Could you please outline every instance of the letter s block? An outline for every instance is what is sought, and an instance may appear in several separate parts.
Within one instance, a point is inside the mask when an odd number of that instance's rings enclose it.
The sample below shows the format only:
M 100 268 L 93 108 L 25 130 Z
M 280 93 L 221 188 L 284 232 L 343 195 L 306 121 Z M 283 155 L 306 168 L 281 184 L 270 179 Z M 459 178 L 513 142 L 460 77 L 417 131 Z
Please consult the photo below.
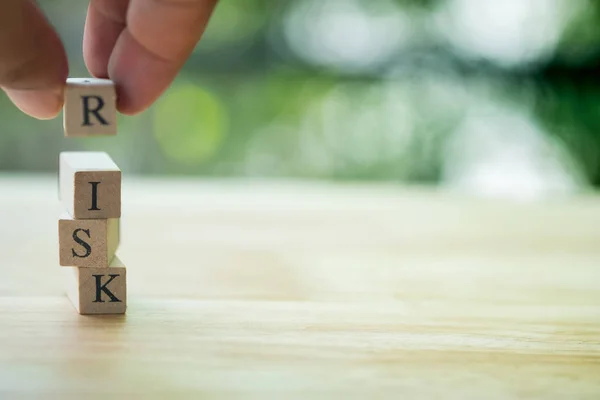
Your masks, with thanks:
M 61 266 L 70 266 L 92 268 L 107 268 L 112 261 L 119 245 L 120 227 L 120 219 L 88 219 L 86 220 L 74 219 L 65 213 L 59 220 L 59 258 Z
M 65 272 L 67 280 L 67 294 L 74 306 L 80 314 L 121 314 L 125 313 L 127 305 L 126 268 L 118 257 L 114 257 L 113 261 L 108 268 L 80 268 L 74 267 L 66 268 Z
M 96 219 L 121 218 L 121 171 L 109 156 L 103 152 L 62 152 L 60 156 L 59 169 L 59 196 L 68 213 L 75 219 Z
M 117 127 L 116 92 L 114 83 L 110 80 L 93 78 L 69 78 L 66 83 L 65 94 L 65 101 L 63 117 L 64 132 L 66 137 L 77 137 L 107 135 L 117 135 Z

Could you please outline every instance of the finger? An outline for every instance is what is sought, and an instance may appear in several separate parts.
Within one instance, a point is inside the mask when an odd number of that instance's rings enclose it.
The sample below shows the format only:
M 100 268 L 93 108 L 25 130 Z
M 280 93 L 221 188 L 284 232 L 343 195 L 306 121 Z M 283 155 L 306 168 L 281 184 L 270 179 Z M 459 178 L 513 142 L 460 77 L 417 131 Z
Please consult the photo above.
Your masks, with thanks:
M 118 39 L 126 25 L 126 15 L 129 3 L 129 0 L 91 0 L 88 8 L 88 12 L 84 31 L 83 52 L 85 63 L 91 75 L 100 78 L 108 78 L 108 63 L 113 50 Z
M 41 11 L 31 2 L 27 0 L 1 0 L 0 5 L 0 86 L 19 109 L 36 118 L 45 119 L 54 117 L 59 113 L 63 103 L 63 92 L 64 84 L 68 75 L 68 65 L 65 51 L 59 37 L 47 21 Z
M 118 39 L 109 61 L 108 74 L 117 86 L 119 111 L 125 114 L 133 115 L 146 109 L 158 98 L 171 83 L 191 53 L 203 32 L 218 0 L 131 0 L 127 14 L 127 26 Z

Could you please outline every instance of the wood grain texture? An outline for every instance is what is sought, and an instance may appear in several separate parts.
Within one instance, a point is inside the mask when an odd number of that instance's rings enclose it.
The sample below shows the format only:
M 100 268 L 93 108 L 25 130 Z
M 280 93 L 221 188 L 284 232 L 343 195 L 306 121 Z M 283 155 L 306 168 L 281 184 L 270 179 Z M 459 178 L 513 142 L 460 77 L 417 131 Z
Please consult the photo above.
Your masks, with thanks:
M 0 177 L 0 269 L 0 398 L 57 398 L 350 399 L 599 399 L 600 391 L 600 199 L 594 196 L 529 203 L 480 200 L 432 191 L 374 186 L 338 186 L 311 184 L 129 180 L 124 176 L 121 256 L 128 262 L 128 310 L 125 316 L 79 316 L 63 293 L 56 241 L 55 177 Z

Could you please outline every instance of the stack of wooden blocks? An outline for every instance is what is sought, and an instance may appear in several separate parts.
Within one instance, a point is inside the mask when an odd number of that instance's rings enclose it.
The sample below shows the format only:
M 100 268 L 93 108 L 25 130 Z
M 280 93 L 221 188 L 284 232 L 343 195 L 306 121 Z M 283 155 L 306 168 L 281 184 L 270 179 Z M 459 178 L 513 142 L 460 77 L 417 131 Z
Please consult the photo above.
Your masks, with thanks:
M 64 267 L 68 280 L 67 294 L 80 314 L 125 314 L 127 301 L 125 267 L 116 254 L 120 239 L 121 195 L 121 171 L 108 154 L 101 152 L 62 152 L 59 161 L 59 197 L 65 210 L 58 223 L 60 265 Z M 102 135 L 117 135 L 116 115 L 116 94 L 114 85 L 110 80 L 86 78 L 72 78 L 67 80 L 65 92 L 64 121 L 65 137 L 88 137 Z

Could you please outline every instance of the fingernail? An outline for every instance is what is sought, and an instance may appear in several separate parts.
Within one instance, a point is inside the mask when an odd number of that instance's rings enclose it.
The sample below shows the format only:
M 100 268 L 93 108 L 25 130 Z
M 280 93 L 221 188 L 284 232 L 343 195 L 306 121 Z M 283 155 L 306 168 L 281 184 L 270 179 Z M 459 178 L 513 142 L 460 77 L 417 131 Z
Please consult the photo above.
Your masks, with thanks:
M 37 119 L 46 120 L 55 118 L 61 110 L 63 103 L 63 88 L 56 89 L 34 90 L 23 90 L 5 89 L 6 94 L 19 109 L 25 113 Z

